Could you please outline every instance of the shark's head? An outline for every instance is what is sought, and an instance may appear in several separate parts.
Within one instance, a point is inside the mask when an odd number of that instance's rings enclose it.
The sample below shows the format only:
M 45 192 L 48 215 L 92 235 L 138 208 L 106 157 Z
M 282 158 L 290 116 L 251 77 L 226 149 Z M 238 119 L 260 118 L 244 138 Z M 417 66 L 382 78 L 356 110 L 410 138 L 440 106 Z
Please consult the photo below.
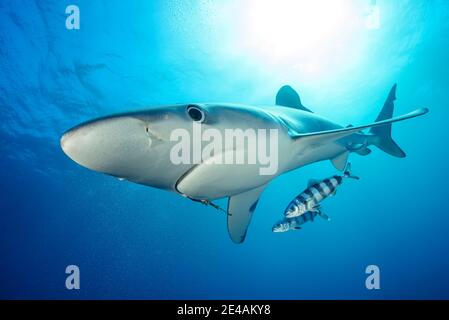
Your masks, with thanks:
M 161 107 L 139 112 L 120 114 L 96 119 L 79 125 L 67 131 L 61 138 L 60 143 L 63 150 L 72 160 L 87 168 L 131 181 L 166 189 L 173 189 L 179 179 L 195 165 L 194 161 L 187 163 L 173 163 L 171 155 L 172 148 L 180 142 L 172 139 L 173 133 L 180 130 L 189 136 L 189 141 L 194 139 L 193 124 L 201 124 L 203 129 L 212 128 L 222 132 L 226 129 L 239 128 L 243 129 L 250 128 L 266 127 L 270 120 L 270 116 L 263 112 L 256 112 L 248 108 L 241 108 L 237 106 L 223 105 L 188 104 Z M 204 181 L 200 181 L 197 187 L 207 190 L 203 185 Z
M 61 147 L 65 154 L 79 164 L 89 169 L 138 182 L 142 180 L 153 182 L 157 186 L 163 187 L 162 176 L 173 173 L 169 161 L 163 161 L 170 149 L 170 132 L 176 128 L 188 128 L 192 121 L 192 117 L 199 117 L 198 113 L 189 115 L 186 111 L 187 106 L 177 105 L 139 112 L 121 114 L 100 118 L 83 123 L 65 132 L 60 140 Z

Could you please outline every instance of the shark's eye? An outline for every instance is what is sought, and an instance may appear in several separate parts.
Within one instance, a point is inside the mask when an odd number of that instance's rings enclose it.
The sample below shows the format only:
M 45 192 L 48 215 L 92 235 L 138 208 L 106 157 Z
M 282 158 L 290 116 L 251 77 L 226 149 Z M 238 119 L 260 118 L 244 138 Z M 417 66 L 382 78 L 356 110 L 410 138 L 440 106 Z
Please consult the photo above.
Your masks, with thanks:
M 189 105 L 186 110 L 187 113 L 192 120 L 196 122 L 204 122 L 206 117 L 206 115 L 204 111 L 198 106 L 194 105 Z

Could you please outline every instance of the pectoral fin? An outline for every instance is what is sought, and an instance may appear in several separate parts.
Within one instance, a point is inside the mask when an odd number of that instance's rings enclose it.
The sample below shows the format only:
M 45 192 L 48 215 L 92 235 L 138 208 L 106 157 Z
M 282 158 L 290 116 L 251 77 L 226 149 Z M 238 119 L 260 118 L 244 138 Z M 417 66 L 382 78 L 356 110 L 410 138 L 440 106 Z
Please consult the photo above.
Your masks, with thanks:
M 389 119 L 379 121 L 365 125 L 353 127 L 338 129 L 323 131 L 307 133 L 299 134 L 293 137 L 297 141 L 301 141 L 301 143 L 306 144 L 322 145 L 328 143 L 341 139 L 350 135 L 361 131 L 365 129 L 383 126 L 388 124 L 405 120 L 420 116 L 425 114 L 429 111 L 426 107 L 421 109 L 418 109 L 407 114 Z
M 335 157 L 331 159 L 331 161 L 334 166 L 337 170 L 342 171 L 345 169 L 348 160 L 349 152 L 350 151 L 346 151 Z
M 228 232 L 233 242 L 237 243 L 242 243 L 246 237 L 247 229 L 250 223 L 252 215 L 257 205 L 260 196 L 266 186 L 267 185 L 262 186 L 239 194 L 230 197 L 228 203 L 228 216 L 227 220 Z

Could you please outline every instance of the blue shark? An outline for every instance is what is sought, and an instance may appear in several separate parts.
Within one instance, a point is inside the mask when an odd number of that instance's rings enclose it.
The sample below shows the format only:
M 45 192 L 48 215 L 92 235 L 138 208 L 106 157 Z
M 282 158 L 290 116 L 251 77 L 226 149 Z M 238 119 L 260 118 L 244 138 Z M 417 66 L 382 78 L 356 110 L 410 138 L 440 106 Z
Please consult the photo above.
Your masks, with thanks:
M 242 243 L 245 239 L 250 221 L 262 193 L 269 183 L 278 176 L 298 168 L 321 161 L 330 160 L 337 169 L 344 171 L 350 152 L 365 156 L 371 152 L 371 144 L 395 157 L 405 157 L 405 153 L 391 138 L 391 124 L 427 114 L 428 108 L 422 108 L 398 117 L 393 117 L 394 103 L 396 96 L 396 84 L 389 94 L 380 113 L 375 121 L 365 125 L 345 127 L 314 113 L 303 105 L 297 92 L 289 86 L 281 87 L 276 96 L 275 105 L 266 106 L 220 103 L 190 103 L 153 107 L 146 110 L 113 115 L 91 120 L 76 126 L 63 134 L 60 140 L 61 147 L 67 156 L 83 167 L 136 183 L 177 193 L 182 196 L 206 203 L 222 198 L 228 198 L 227 213 L 227 229 L 233 242 Z M 276 130 L 278 134 L 276 147 L 279 155 L 277 170 L 274 174 L 260 175 L 261 164 L 238 164 L 209 161 L 176 164 L 170 161 L 170 155 L 176 144 L 170 137 L 174 130 L 182 129 L 194 135 L 192 123 L 199 123 L 206 128 L 211 128 L 222 134 L 228 129 L 255 129 Z M 230 151 L 224 146 L 211 158 L 222 156 Z M 248 153 L 249 145 L 240 145 L 238 151 Z

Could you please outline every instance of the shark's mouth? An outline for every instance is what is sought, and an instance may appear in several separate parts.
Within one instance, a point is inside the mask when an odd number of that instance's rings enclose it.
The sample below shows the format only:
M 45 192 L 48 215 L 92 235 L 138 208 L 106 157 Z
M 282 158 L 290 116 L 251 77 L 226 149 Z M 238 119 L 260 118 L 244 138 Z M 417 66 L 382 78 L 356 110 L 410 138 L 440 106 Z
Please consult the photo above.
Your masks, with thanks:
M 193 166 L 190 169 L 183 173 L 180 177 L 176 182 L 174 188 L 176 192 L 185 197 L 196 200 L 205 200 L 203 199 L 196 199 L 184 193 L 178 188 L 180 184 L 191 172 L 201 164 L 197 164 Z

